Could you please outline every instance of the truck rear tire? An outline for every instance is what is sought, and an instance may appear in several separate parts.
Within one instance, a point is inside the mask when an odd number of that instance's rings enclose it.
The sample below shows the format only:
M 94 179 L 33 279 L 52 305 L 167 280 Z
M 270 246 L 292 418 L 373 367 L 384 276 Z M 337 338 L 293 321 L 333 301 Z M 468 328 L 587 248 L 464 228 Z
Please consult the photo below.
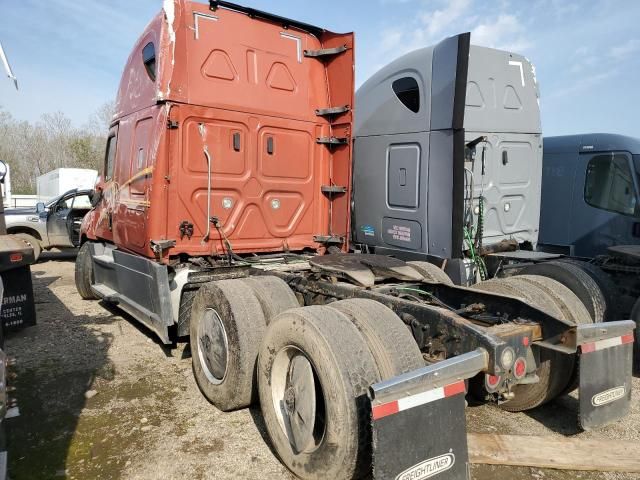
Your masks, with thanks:
M 80 248 L 77 255 L 75 265 L 75 282 L 76 288 L 80 296 L 85 300 L 95 300 L 99 297 L 92 291 L 91 286 L 94 282 L 93 265 L 91 257 L 90 246 L 89 242 L 85 242 Z
M 426 280 L 434 283 L 441 283 L 446 285 L 453 286 L 453 282 L 449 276 L 442 269 L 431 263 L 422 261 L 408 261 L 406 263 L 417 271 L 424 276 Z
M 259 302 L 250 287 L 238 279 L 211 282 L 201 287 L 194 299 L 190 318 L 190 339 L 193 373 L 199 388 L 205 397 L 220 410 L 229 411 L 249 406 L 256 397 L 255 377 L 257 356 L 266 326 L 264 315 Z
M 515 285 L 521 285 L 524 291 L 527 285 L 533 285 L 544 290 L 547 295 L 553 300 L 556 305 L 562 312 L 565 318 L 577 324 L 586 324 L 593 323 L 593 319 L 585 306 L 575 294 L 570 289 L 559 282 L 550 278 L 536 275 L 518 275 L 504 279 L 506 282 Z
M 243 282 L 250 287 L 260 303 L 264 314 L 267 326 L 274 317 L 291 308 L 298 308 L 300 306 L 295 295 L 289 286 L 280 278 L 273 276 L 256 276 L 242 279 Z
M 390 309 L 377 301 L 366 299 L 348 299 L 329 304 L 328 307 L 339 311 L 347 316 L 360 332 L 373 356 L 382 380 L 386 380 L 406 372 L 425 366 L 425 362 L 415 340 L 407 327 L 397 315 Z
M 565 318 L 570 320 L 577 324 L 588 324 L 593 323 L 593 319 L 582 302 L 570 289 L 556 281 L 547 277 L 532 275 L 519 275 L 514 277 L 511 277 L 507 280 L 519 281 L 535 285 L 543 289 L 555 302 L 564 314 Z M 579 383 L 579 366 L 577 362 L 574 366 L 572 374 L 567 386 L 559 395 L 563 395 L 569 393 L 577 388 Z
M 585 271 L 597 284 L 604 298 L 606 307 L 604 317 L 605 322 L 618 320 L 620 319 L 617 298 L 617 288 L 610 276 L 607 273 L 597 266 L 588 262 L 570 258 L 562 258 L 558 261 L 573 265 Z
M 541 405 L 557 397 L 569 383 L 573 370 L 575 361 L 573 357 L 546 349 L 540 349 L 539 365 L 536 372 L 540 382 L 532 384 L 516 385 L 511 390 L 516 394 L 513 399 L 501 404 L 500 408 L 512 412 L 526 411 Z M 550 315 L 560 318 L 565 318 L 561 310 L 545 291 L 534 285 L 524 285 L 512 282 L 504 282 L 508 279 L 495 279 L 479 283 L 470 288 L 516 297 L 536 308 Z
M 581 301 L 586 307 L 595 323 L 604 322 L 607 317 L 607 304 L 605 296 L 599 286 L 588 273 L 579 267 L 571 263 L 559 261 L 551 261 L 528 266 L 519 271 L 519 275 L 537 275 L 547 277 L 557 281 L 571 290 Z
M 37 262 L 42 252 L 42 246 L 39 240 L 33 236 L 29 234 L 25 233 L 17 233 L 12 235 L 25 241 L 28 245 L 32 247 L 34 255 L 35 262 Z
M 261 407 L 265 424 L 275 450 L 282 461 L 294 474 L 306 479 L 329 479 L 336 480 L 358 478 L 370 474 L 371 456 L 370 408 L 367 393 L 369 386 L 380 380 L 374 358 L 356 327 L 338 310 L 324 306 L 311 306 L 289 310 L 274 318 L 268 327 L 261 349 L 258 364 L 258 383 Z

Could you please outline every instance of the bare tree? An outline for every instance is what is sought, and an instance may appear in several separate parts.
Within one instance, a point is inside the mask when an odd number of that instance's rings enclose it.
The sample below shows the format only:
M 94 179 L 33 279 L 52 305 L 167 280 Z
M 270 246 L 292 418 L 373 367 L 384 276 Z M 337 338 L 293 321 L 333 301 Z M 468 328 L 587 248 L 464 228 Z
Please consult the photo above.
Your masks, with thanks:
M 103 162 L 107 135 L 114 109 L 114 102 L 108 102 L 98 109 L 82 128 L 75 128 L 69 118 L 62 111 L 43 115 L 39 121 L 31 123 L 14 119 L 11 114 L 0 107 L 0 158 L 9 163 L 12 173 L 12 190 L 18 194 L 35 193 L 37 176 L 57 168 L 70 167 L 100 169 Z

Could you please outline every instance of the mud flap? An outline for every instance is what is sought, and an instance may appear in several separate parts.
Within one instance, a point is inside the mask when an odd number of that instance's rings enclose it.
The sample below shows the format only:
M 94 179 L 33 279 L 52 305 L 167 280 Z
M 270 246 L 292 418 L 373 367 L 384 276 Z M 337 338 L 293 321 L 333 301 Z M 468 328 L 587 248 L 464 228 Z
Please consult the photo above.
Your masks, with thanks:
M 584 325 L 578 326 L 578 343 L 580 348 L 579 365 L 579 409 L 578 422 L 581 429 L 588 430 L 610 423 L 627 415 L 630 408 L 632 381 L 632 368 L 634 333 L 635 323 L 631 320 L 602 324 Z
M 465 480 L 469 478 L 465 409 L 465 381 L 487 367 L 488 355 L 483 349 L 474 351 L 394 378 L 388 381 L 373 385 L 370 390 L 372 414 L 373 449 L 373 479 L 420 480 L 435 477 L 444 480 Z

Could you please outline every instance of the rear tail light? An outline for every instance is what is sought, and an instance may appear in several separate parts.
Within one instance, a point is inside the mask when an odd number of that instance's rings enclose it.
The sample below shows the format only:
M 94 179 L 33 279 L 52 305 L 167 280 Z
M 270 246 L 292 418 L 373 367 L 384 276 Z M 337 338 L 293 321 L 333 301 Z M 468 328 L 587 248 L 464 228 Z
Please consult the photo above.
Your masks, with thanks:
M 496 391 L 500 384 L 502 380 L 500 376 L 498 376 L 487 374 L 485 377 L 485 386 L 487 390 L 487 391 L 492 392 Z
M 513 364 L 515 357 L 515 353 L 513 349 L 507 346 L 502 352 L 500 358 L 500 362 L 502 367 L 506 370 L 510 369 Z
M 20 253 L 12 253 L 9 258 L 11 263 L 14 263 L 21 262 L 23 258 L 23 255 Z
M 521 357 L 515 360 L 513 371 L 514 375 L 517 379 L 519 379 L 523 378 L 526 374 L 527 369 L 526 360 Z

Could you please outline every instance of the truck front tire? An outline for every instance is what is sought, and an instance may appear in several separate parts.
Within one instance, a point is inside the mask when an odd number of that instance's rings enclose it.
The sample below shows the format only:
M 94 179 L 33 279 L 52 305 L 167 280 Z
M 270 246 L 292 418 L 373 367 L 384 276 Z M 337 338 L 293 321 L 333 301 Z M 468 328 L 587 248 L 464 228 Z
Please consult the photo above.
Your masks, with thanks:
M 344 314 L 327 306 L 312 306 L 288 310 L 273 319 L 268 328 L 261 348 L 258 365 L 258 383 L 261 407 L 266 427 L 276 452 L 284 464 L 297 476 L 307 479 L 329 479 L 336 480 L 360 478 L 370 473 L 371 463 L 371 443 L 370 408 L 367 393 L 369 386 L 380 380 L 374 358 L 358 330 Z
M 258 353 L 266 326 L 266 322 L 260 303 L 249 286 L 239 279 L 210 282 L 199 289 L 193 302 L 190 321 L 190 341 L 193 371 L 198 386 L 205 397 L 221 411 L 230 411 L 246 407 L 252 404 L 256 397 L 255 372 Z
M 92 291 L 91 286 L 94 282 L 93 269 L 93 265 L 91 257 L 90 246 L 89 242 L 87 242 L 82 245 L 77 254 L 75 266 L 75 284 L 78 292 L 83 299 L 88 300 L 94 300 L 99 298 Z

